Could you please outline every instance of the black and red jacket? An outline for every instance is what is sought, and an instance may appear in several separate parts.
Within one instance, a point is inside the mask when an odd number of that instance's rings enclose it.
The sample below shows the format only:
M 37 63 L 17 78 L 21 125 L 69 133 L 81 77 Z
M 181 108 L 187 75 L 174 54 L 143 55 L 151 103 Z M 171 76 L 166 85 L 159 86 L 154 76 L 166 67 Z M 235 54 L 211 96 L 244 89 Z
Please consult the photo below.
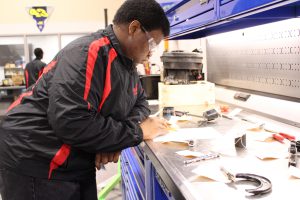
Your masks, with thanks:
M 143 138 L 142 131 L 138 123 L 146 118 L 150 113 L 144 92 L 142 88 L 133 62 L 123 54 L 121 47 L 113 31 L 112 26 L 108 28 L 78 39 L 74 41 L 60 51 L 53 61 L 44 68 L 42 75 L 34 85 L 29 88 L 9 107 L 0 127 L 0 166 L 29 176 L 65 180 L 77 180 L 94 177 L 95 173 L 95 152 L 115 152 L 131 146 L 139 145 Z
M 27 64 L 25 68 L 25 72 L 26 88 L 27 88 L 34 84 L 38 79 L 41 75 L 46 64 L 40 60 L 36 58 L 37 59 L 35 59 Z

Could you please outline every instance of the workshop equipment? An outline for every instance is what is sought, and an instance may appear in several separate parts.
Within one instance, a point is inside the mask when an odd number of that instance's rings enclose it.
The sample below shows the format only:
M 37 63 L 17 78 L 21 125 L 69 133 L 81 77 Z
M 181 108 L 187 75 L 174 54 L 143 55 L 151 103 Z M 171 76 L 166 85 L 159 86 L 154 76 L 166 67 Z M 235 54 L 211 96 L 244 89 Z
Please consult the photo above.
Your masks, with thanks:
M 164 52 L 161 58 L 164 67 L 163 74 L 163 79 L 162 81 L 166 84 L 174 85 L 181 84 L 189 84 L 193 81 L 205 80 L 204 79 L 204 73 L 202 73 L 203 64 L 202 63 L 202 52 L 197 53 L 193 52 L 186 52 L 182 51 L 178 51 Z
M 186 105 L 200 105 L 215 104 L 215 84 L 209 82 L 203 81 L 204 76 L 202 72 L 202 53 L 175 51 L 177 52 L 164 52 L 161 58 L 163 65 L 163 72 L 161 76 L 161 81 L 158 85 L 159 91 L 159 101 L 161 105 L 169 106 Z

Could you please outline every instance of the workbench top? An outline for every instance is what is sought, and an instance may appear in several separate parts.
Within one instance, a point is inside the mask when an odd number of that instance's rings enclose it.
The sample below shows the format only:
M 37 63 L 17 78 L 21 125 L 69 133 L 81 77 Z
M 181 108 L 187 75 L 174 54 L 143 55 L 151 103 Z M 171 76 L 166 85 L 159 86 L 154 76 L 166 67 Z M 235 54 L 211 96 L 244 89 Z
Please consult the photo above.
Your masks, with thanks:
M 300 180 L 290 176 L 288 170 L 288 158 L 260 160 L 254 153 L 263 149 L 264 142 L 260 142 L 253 139 L 251 133 L 247 133 L 246 148 L 241 148 L 235 147 L 234 137 L 229 138 L 235 134 L 241 136 L 251 124 L 250 122 L 235 119 L 231 120 L 226 118 L 219 118 L 213 123 L 209 123 L 204 127 L 212 127 L 224 136 L 229 136 L 222 143 L 218 143 L 212 140 L 197 141 L 197 145 L 190 148 L 187 144 L 171 142 L 165 143 L 154 142 L 150 140 L 140 144 L 146 155 L 152 162 L 159 176 L 166 188 L 172 195 L 176 199 L 207 199 L 211 200 L 218 199 L 254 199 L 260 198 L 265 199 L 283 199 L 290 196 L 295 197 L 299 195 L 298 189 L 300 188 Z M 250 173 L 263 176 L 271 180 L 272 184 L 272 192 L 258 197 L 249 197 L 249 193 L 245 192 L 244 188 L 253 188 L 254 186 L 250 184 L 227 184 L 207 179 L 201 178 L 191 171 L 203 165 L 220 166 L 218 165 L 230 166 L 234 168 L 236 173 Z M 214 150 L 219 148 L 220 158 L 185 165 L 183 161 L 188 159 L 175 153 L 181 150 L 190 150 L 194 151 L 206 149 L 210 150 L 212 146 Z M 181 106 L 174 110 L 188 111 L 193 114 L 197 114 L 201 113 L 206 109 L 212 108 L 214 106 Z M 265 121 L 269 120 L 293 131 L 294 135 L 300 134 L 300 129 L 265 118 L 259 117 Z M 180 127 L 197 127 L 197 118 L 193 118 L 192 122 L 182 123 Z M 250 112 L 242 111 L 241 115 L 248 116 Z

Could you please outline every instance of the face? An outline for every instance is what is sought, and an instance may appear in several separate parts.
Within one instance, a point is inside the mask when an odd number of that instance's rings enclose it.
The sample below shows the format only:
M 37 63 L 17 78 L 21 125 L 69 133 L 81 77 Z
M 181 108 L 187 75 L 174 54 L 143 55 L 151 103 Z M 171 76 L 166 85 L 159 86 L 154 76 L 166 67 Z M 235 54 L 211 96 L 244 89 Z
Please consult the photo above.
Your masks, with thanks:
M 156 30 L 148 31 L 143 27 L 141 23 L 135 20 L 129 25 L 128 52 L 129 50 L 128 55 L 133 59 L 134 63 L 143 63 L 143 62 L 148 60 L 152 53 L 159 44 L 164 37 L 162 32 L 160 29 Z

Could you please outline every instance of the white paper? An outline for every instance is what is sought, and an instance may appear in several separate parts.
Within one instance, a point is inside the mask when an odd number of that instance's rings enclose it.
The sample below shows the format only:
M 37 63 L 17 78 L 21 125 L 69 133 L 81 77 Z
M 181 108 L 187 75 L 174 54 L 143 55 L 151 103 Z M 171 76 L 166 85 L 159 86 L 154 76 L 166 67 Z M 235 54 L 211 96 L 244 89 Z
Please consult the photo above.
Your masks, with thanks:
M 182 156 L 186 156 L 186 157 L 190 156 L 199 157 L 206 155 L 205 154 L 201 152 L 197 152 L 188 150 L 184 150 L 182 151 L 177 151 L 176 153 Z
M 258 142 L 256 143 L 254 153 L 258 158 L 263 159 L 272 159 L 287 158 L 289 153 L 288 154 L 289 143 L 281 143 L 277 141 L 273 141 L 275 142 Z
M 221 134 L 217 131 L 214 129 L 210 127 L 205 127 L 203 128 L 186 128 L 178 129 L 177 131 L 173 131 L 165 135 L 157 137 L 152 140 L 155 142 L 185 142 L 189 140 L 196 140 L 211 139 L 215 139 L 221 136 Z
M 294 177 L 297 178 L 299 178 L 300 180 L 300 169 L 296 167 L 292 166 L 290 166 L 289 169 L 289 174 Z
M 236 108 L 232 110 L 228 115 L 228 117 L 234 118 L 232 117 L 234 117 L 243 110 L 240 108 Z
M 225 183 L 229 183 L 230 181 L 226 175 L 220 170 L 220 166 L 211 164 L 203 164 L 201 165 L 200 165 L 195 169 L 193 171 L 191 171 L 199 176 L 205 177 L 216 181 Z

